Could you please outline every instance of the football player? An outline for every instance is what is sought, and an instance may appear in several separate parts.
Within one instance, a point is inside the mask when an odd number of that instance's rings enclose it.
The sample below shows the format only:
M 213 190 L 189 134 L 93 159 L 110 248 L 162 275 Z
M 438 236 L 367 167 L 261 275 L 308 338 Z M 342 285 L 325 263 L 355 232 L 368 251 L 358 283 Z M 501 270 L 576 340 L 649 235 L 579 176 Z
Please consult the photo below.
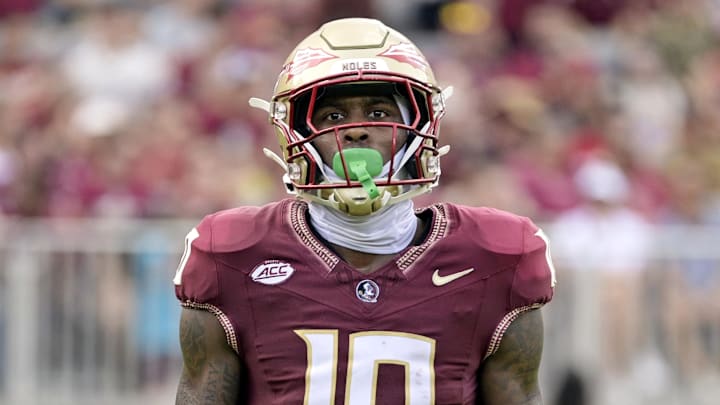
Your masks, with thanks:
M 442 203 L 416 210 L 410 199 L 438 185 L 441 158 L 449 149 L 438 144 L 439 123 L 451 90 L 439 88 L 426 58 L 407 37 L 376 20 L 355 18 L 330 21 L 302 41 L 290 55 L 279 75 L 271 101 L 252 99 L 249 103 L 266 111 L 278 137 L 283 157 L 264 151 L 283 168 L 285 186 L 294 197 L 259 207 L 239 207 L 209 215 L 187 235 L 184 253 L 173 282 L 183 308 L 180 330 L 184 366 L 177 394 L 177 404 L 304 404 L 323 405 L 414 404 L 542 404 L 537 375 L 543 344 L 543 324 L 539 308 L 551 299 L 555 280 L 545 235 L 529 219 L 492 209 Z

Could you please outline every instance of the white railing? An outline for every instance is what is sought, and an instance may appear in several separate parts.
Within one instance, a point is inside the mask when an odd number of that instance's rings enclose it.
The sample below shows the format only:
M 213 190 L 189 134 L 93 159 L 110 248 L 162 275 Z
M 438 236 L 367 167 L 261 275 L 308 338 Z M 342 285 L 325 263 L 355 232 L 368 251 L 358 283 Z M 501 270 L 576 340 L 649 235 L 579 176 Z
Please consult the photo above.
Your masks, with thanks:
M 178 307 L 173 296 L 171 279 L 181 253 L 183 237 L 196 221 L 160 221 L 98 220 L 66 221 L 28 220 L 0 222 L 0 405 L 172 403 L 181 364 L 177 342 Z M 588 400 L 574 405 L 637 405 L 714 404 L 720 396 L 720 307 L 716 292 L 720 290 L 720 229 L 675 227 L 657 229 L 649 263 L 642 273 L 629 280 L 587 271 L 573 271 L 562 251 L 553 251 L 560 278 L 554 302 L 545 308 L 546 336 L 542 378 L 547 405 L 553 405 L 568 369 L 580 377 Z
M 173 296 L 171 279 L 181 253 L 183 236 L 193 225 L 193 221 L 3 221 L 0 228 L 0 404 L 88 404 L 171 403 L 180 365 L 176 338 L 179 309 Z

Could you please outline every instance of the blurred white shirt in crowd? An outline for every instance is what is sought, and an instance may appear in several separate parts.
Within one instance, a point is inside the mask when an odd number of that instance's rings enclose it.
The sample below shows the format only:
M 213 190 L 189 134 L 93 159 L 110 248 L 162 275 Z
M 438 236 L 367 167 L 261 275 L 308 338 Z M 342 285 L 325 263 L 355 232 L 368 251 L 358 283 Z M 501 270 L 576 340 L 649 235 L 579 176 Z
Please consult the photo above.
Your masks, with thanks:
M 159 98 L 171 90 L 173 75 L 171 63 L 163 52 L 146 42 L 139 40 L 121 47 L 111 47 L 91 37 L 87 37 L 68 53 L 63 62 L 63 71 L 69 82 L 79 96 L 93 98 L 110 98 L 139 108 Z
M 589 159 L 577 172 L 574 179 L 580 192 L 588 202 L 559 216 L 552 225 L 550 234 L 555 255 L 574 270 L 592 270 L 606 272 L 637 272 L 643 270 L 649 257 L 652 238 L 651 228 L 648 222 L 639 214 L 623 205 L 629 191 L 629 184 L 623 172 L 615 163 L 601 159 Z

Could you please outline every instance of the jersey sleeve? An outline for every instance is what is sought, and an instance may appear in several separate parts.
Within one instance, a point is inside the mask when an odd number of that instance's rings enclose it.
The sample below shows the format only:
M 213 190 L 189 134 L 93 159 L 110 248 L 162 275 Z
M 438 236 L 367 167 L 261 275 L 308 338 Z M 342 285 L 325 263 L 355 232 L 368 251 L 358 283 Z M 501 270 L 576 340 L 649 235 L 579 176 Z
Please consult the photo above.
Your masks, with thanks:
M 212 228 L 213 216 L 207 216 L 198 225 L 189 232 L 185 239 L 185 245 L 184 252 L 177 269 L 173 281 L 175 285 L 175 292 L 178 299 L 183 303 L 204 304 L 210 304 L 217 300 L 219 295 L 219 283 L 217 265 L 213 253 L 213 237 Z
M 510 304 L 512 308 L 522 308 L 542 305 L 549 302 L 552 298 L 556 281 L 555 276 L 555 269 L 551 257 L 548 239 L 544 232 L 528 219 L 523 218 L 523 246 L 522 255 L 518 263 L 511 288 Z

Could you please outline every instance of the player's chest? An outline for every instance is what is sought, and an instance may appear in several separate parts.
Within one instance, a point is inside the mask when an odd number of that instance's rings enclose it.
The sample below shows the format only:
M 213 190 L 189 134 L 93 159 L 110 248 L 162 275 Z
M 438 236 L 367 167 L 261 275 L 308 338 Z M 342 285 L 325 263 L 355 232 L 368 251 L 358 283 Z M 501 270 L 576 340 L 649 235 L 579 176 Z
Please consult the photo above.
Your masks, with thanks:
M 449 265 L 439 262 L 419 263 L 406 272 L 391 262 L 371 274 L 361 273 L 342 261 L 329 271 L 299 261 L 287 260 L 268 260 L 260 263 L 244 279 L 246 287 L 242 305 L 250 305 L 254 314 L 260 318 L 279 320 L 286 317 L 296 322 L 310 322 L 315 319 L 326 320 L 331 318 L 339 322 L 346 320 L 352 324 L 377 325 L 388 323 L 395 324 L 417 313 L 422 313 L 424 318 L 430 320 L 433 313 L 439 313 L 438 322 L 455 313 L 462 314 L 479 310 L 483 303 L 486 276 L 471 263 L 460 262 Z
M 315 397 L 309 403 L 326 403 L 328 396 L 355 398 L 348 403 L 373 403 L 366 395 L 375 394 L 381 403 L 404 403 L 404 395 L 427 398 L 433 398 L 441 403 L 459 403 L 468 389 L 466 385 L 484 354 L 487 340 L 495 326 L 493 313 L 498 311 L 488 299 L 488 289 L 493 283 L 470 265 L 456 263 L 454 267 L 433 265 L 415 269 L 410 278 L 393 268 L 367 275 L 339 268 L 322 278 L 310 269 L 300 267 L 273 271 L 292 273 L 285 281 L 274 285 L 248 280 L 244 305 L 248 305 L 252 320 L 238 320 L 238 325 L 246 325 L 240 333 L 256 352 L 258 364 L 269 384 L 281 391 L 298 392 Z M 292 373 L 312 378 L 294 379 Z
M 496 314 L 504 309 L 504 304 L 488 295 L 488 288 L 494 288 L 496 281 L 493 277 L 487 277 L 487 272 L 470 262 L 434 260 L 418 264 L 406 272 L 391 264 L 371 274 L 363 274 L 340 262 L 332 271 L 323 273 L 314 268 L 289 260 L 264 262 L 245 277 L 245 292 L 236 304 L 247 309 L 243 312 L 252 317 L 252 323 L 240 318 L 235 322 L 254 336 L 254 346 L 277 349 L 278 342 L 288 350 L 296 350 L 312 344 L 315 335 L 332 336 L 333 342 L 324 342 L 342 350 L 350 347 L 362 331 L 363 336 L 397 334 L 434 342 L 435 348 L 454 357 L 468 356 L 467 348 L 476 346 L 495 326 Z
M 499 303 L 487 294 L 488 284 L 495 290 L 506 283 L 494 275 L 513 265 L 514 261 L 501 256 L 476 260 L 480 255 L 463 255 L 444 250 L 440 254 L 431 249 L 418 258 L 398 257 L 371 274 L 363 274 L 344 262 L 338 260 L 332 267 L 324 266 L 321 261 L 295 255 L 282 256 L 276 259 L 257 258 L 253 267 L 241 274 L 236 271 L 226 272 L 234 274 L 234 280 L 228 280 L 226 287 L 243 285 L 243 293 L 230 298 L 234 304 L 246 308 L 243 312 L 262 322 L 256 322 L 256 329 L 271 331 L 316 328 L 332 328 L 349 331 L 376 329 L 416 333 L 431 337 L 449 333 L 456 335 L 464 330 L 473 329 L 484 313 L 495 312 Z M 238 320 L 241 325 L 248 323 Z

